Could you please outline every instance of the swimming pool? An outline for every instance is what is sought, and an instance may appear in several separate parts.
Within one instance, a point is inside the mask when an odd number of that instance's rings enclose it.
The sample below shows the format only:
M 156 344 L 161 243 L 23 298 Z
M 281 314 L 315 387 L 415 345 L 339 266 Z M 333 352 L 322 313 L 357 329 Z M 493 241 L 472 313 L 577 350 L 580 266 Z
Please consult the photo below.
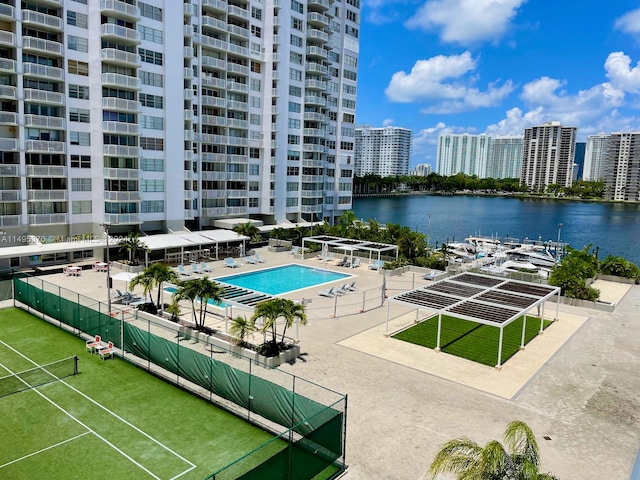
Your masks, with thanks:
M 273 295 L 278 295 L 314 286 L 318 286 L 330 282 L 350 277 L 353 275 L 295 264 L 285 265 L 246 273 L 214 278 L 216 281 Z

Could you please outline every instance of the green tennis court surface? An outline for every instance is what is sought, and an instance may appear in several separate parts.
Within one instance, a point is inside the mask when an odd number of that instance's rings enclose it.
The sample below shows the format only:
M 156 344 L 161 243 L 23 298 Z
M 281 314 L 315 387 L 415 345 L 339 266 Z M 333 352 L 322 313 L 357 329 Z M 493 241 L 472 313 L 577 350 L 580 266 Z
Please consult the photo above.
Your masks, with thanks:
M 83 341 L 19 309 L 2 309 L 0 313 L 0 378 L 75 355 L 79 357 L 79 373 L 43 385 L 0 397 L 0 417 L 2 421 L 2 435 L 0 439 L 0 478 L 19 478 L 102 479 L 106 477 L 122 479 L 201 479 L 271 439 L 272 435 L 117 358 L 104 361 L 86 351 Z

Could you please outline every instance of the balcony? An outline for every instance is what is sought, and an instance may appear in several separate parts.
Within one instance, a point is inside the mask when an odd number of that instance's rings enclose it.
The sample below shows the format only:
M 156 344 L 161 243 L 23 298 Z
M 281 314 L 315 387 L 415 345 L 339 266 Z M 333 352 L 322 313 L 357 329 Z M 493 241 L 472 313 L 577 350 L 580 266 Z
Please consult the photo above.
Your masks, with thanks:
M 330 4 L 329 0 L 308 0 L 307 5 L 311 11 L 312 10 L 325 11 L 329 10 L 330 6 Z
M 327 82 L 318 80 L 310 79 L 309 79 L 305 81 L 305 88 L 308 89 L 313 90 L 326 91 L 327 87 Z
M 207 56 L 202 56 L 201 59 L 201 65 L 204 66 L 216 68 L 222 70 L 226 70 L 226 61 L 215 57 Z M 221 80 L 224 82 L 224 80 L 211 77 L 204 77 L 207 78 L 212 78 L 216 80 Z M 223 82 L 222 86 L 224 86 Z
M 195 135 L 193 131 L 191 130 L 184 130 L 184 140 L 187 141 L 194 141 L 195 137 Z
M 192 161 L 196 160 L 196 154 L 191 150 L 185 150 L 183 156 L 184 160 L 187 161 Z
M 22 20 L 23 24 L 29 24 L 40 28 L 62 32 L 64 27 L 64 23 L 62 18 L 30 10 L 22 10 Z
M 227 84 L 227 90 L 232 91 L 240 92 L 244 93 L 248 93 L 249 91 L 248 85 L 246 84 L 241 83 L 233 81 L 228 81 Z
M 16 202 L 21 201 L 22 197 L 21 192 L 22 194 L 21 190 L 0 190 L 0 202 Z
M 104 200 L 112 202 L 139 202 L 141 199 L 140 192 L 136 191 L 104 191 Z
M 183 36 L 187 38 L 191 38 L 193 35 L 193 26 L 191 25 L 184 25 L 183 28 Z
M 319 168 L 323 168 L 324 164 L 324 160 L 307 159 L 303 159 L 302 162 L 302 167 Z
M 57 153 L 67 153 L 66 148 L 66 143 L 58 141 L 49 141 L 29 140 L 25 140 L 25 150 L 28 152 Z
M 135 6 L 119 0 L 101 0 L 100 5 L 101 13 L 105 13 L 117 18 L 122 18 L 134 22 L 141 20 L 141 13 L 139 8 Z
M 61 117 L 56 117 L 39 115 L 25 114 L 24 117 L 24 123 L 25 127 L 37 127 L 41 128 L 62 129 L 66 129 L 66 119 Z
M 5 177 L 11 177 L 20 176 L 24 175 L 24 171 L 20 165 L 16 164 L 0 164 L 0 176 Z
M 300 211 L 303 213 L 322 213 L 323 206 L 321 205 L 303 205 L 301 206 L 300 207 Z
M 244 198 L 248 196 L 248 194 L 247 190 L 226 190 L 226 197 L 229 198 Z
M 248 138 L 242 137 L 240 137 L 228 136 L 225 143 L 229 145 L 242 146 L 248 146 L 249 142 Z
M 230 109 L 244 111 L 248 110 L 248 103 L 246 102 L 242 102 L 238 101 L 228 100 L 226 104 L 228 109 Z
M 4 85 L 0 85 L 0 98 L 5 99 L 16 99 L 17 97 L 17 88 L 13 86 Z
M 101 60 L 105 62 L 128 67 L 136 68 L 140 67 L 141 63 L 140 56 L 134 53 L 128 52 L 113 48 L 105 48 L 101 50 Z
M 229 62 L 226 67 L 226 70 L 231 73 L 236 73 L 244 75 L 248 75 L 249 73 L 249 67 L 247 66 Z
M 314 95 L 305 95 L 304 100 L 305 104 L 322 106 L 326 106 L 327 102 L 326 98 L 320 96 Z
M 226 180 L 227 176 L 226 172 L 214 171 L 203 171 L 202 173 L 201 171 L 201 176 L 202 180 L 218 181 L 219 180 Z
M 58 105 L 65 105 L 65 98 L 63 94 L 58 92 L 52 92 L 43 90 L 31 89 L 24 89 L 23 92 L 25 101 Z
M 226 214 L 227 211 L 225 207 L 217 207 L 213 208 L 203 208 L 202 211 L 202 215 L 205 217 L 214 217 L 227 215 Z
M 131 224 L 138 224 L 142 223 L 141 216 L 139 213 L 129 213 L 127 214 L 105 214 L 105 222 L 114 225 L 118 224 L 122 225 Z
M 198 179 L 198 173 L 191 170 L 185 170 L 184 175 L 184 179 L 188 181 L 193 181 Z
M 231 118 L 227 119 L 227 126 L 232 128 L 247 129 L 248 129 L 249 125 L 249 123 L 247 120 L 243 120 Z
M 205 11 L 209 10 L 218 13 L 226 13 L 227 7 L 227 2 L 220 0 L 202 0 L 201 3 L 202 6 Z
M 325 177 L 322 175 L 302 175 L 300 180 L 304 183 L 320 183 L 324 182 Z
M 307 47 L 306 52 L 307 56 L 317 59 L 323 59 L 323 60 L 327 58 L 328 54 L 327 50 L 321 47 L 311 45 Z
M 307 21 L 310 26 L 315 27 L 326 28 L 329 24 L 329 18 L 325 15 L 315 12 L 309 12 L 307 15 Z
M 247 181 L 248 179 L 248 173 L 244 172 L 227 172 L 226 175 L 226 179 L 232 181 Z M 246 192 L 245 190 L 245 194 L 246 196 Z
M 111 86 L 122 87 L 137 90 L 141 90 L 141 82 L 139 78 L 129 76 L 120 74 L 112 73 L 102 73 L 102 82 L 103 86 Z
M 8 46 L 13 47 L 16 45 L 16 36 L 14 33 L 7 31 L 2 30 L 1 32 L 0 30 L 0 45 L 4 45 Z
M 65 224 L 69 223 L 69 215 L 66 213 L 58 213 L 54 214 L 28 214 L 28 221 L 29 225 L 59 224 Z
M 198 215 L 197 216 L 197 211 L 192 209 L 185 209 L 184 212 L 184 218 L 190 220 L 191 220 L 195 219 Z
M 305 64 L 305 72 L 309 73 L 313 73 L 325 76 L 329 75 L 328 74 L 328 67 L 325 66 L 317 63 L 310 62 Z
M 189 109 L 185 109 L 184 112 L 184 120 L 187 121 L 193 121 L 194 119 L 194 114 L 193 110 Z
M 140 135 L 141 129 L 140 125 L 132 123 L 109 121 L 102 121 L 102 127 L 104 132 L 121 134 L 126 135 Z
M 230 17 L 234 17 L 247 20 L 249 19 L 249 14 L 248 10 L 240 8 L 236 6 L 232 5 L 228 5 L 227 12 L 227 13 Z
M 64 80 L 64 70 L 60 68 L 42 65 L 31 63 L 23 63 L 23 73 L 25 76 L 29 76 L 45 78 L 51 80 L 57 80 L 61 81 Z
M 102 108 L 110 110 L 115 110 L 131 112 L 136 112 L 136 113 L 141 111 L 141 105 L 140 101 L 128 100 L 112 97 L 104 97 L 102 100 Z
M 185 46 L 183 49 L 183 54 L 184 58 L 189 59 L 195 58 L 194 57 L 194 51 L 193 47 L 189 47 Z M 184 5 L 187 6 L 187 4 Z
M 226 163 L 226 158 L 227 158 L 226 154 L 222 153 L 212 153 L 205 152 L 201 153 L 202 162 L 219 163 Z
M 227 194 L 226 195 L 227 190 L 203 190 L 201 193 L 201 198 L 204 199 L 217 199 L 226 198 Z
M 102 24 L 100 27 L 100 34 L 101 38 L 115 41 L 119 43 L 127 42 L 131 44 L 141 44 L 141 34 L 136 30 L 114 24 Z
M 64 47 L 62 43 L 37 38 L 33 37 L 23 37 L 23 50 L 27 50 L 31 51 L 42 52 L 53 55 L 62 56 L 64 55 Z
M 200 101 L 201 105 L 205 106 L 209 106 L 225 108 L 226 106 L 226 98 L 207 96 L 202 96 L 201 98 L 200 96 Z
M 117 168 L 103 168 L 103 174 L 105 179 L 135 180 L 139 180 L 141 176 L 139 169 Z
M 184 194 L 183 198 L 186 200 L 192 200 L 197 198 L 198 196 L 197 194 L 198 192 L 191 190 L 184 190 Z
M 225 21 L 209 16 L 202 16 L 202 26 L 203 28 L 207 27 L 217 31 L 227 33 L 227 24 Z
M 191 68 L 184 68 L 183 73 L 183 78 L 186 79 L 193 79 L 194 77 L 193 69 Z
M 313 28 L 309 28 L 311 29 L 308 29 L 306 38 L 309 40 L 314 40 L 319 42 L 320 43 L 327 43 L 329 40 L 329 36 L 327 33 L 320 30 Z
M 68 172 L 67 167 L 60 165 L 26 165 L 26 176 L 45 177 L 66 177 Z
M 239 206 L 235 207 L 227 207 L 227 214 L 231 215 L 235 215 L 248 214 L 249 211 L 247 206 Z
M 247 39 L 249 38 L 249 30 L 245 28 L 240 27 L 236 25 L 227 25 L 227 30 L 230 34 L 241 37 Z
M 1 112 L 0 110 L 0 124 L 9 125 L 17 125 L 17 113 L 9 112 Z
M 9 151 L 18 151 L 19 147 L 19 141 L 18 139 L 8 138 L 0 138 L 0 151 L 6 152 Z
M 193 16 L 197 16 L 197 9 L 196 5 L 187 4 L 183 4 L 183 15 L 189 17 Z
M 327 134 L 325 130 L 310 128 L 304 128 L 303 131 L 303 135 L 306 137 L 316 137 L 325 138 Z
M 194 92 L 192 88 L 185 88 L 184 91 L 184 99 L 187 100 L 193 100 L 194 98 Z
M 0 218 L 0 227 L 14 227 L 23 226 L 22 218 L 21 215 L 2 215 Z
M 12 6 L 4 4 L 0 4 L 0 19 L 5 20 L 3 21 L 10 20 L 14 20 L 16 19 L 15 14 L 15 8 Z
M 325 114 L 314 112 L 304 112 L 303 119 L 306 121 L 315 121 L 325 123 L 327 122 L 327 118 Z
M 15 73 L 16 73 L 16 61 L 11 59 L 4 58 L 0 58 L 0 72 Z
M 27 197 L 28 201 L 66 201 L 68 198 L 68 194 L 67 190 L 27 190 Z
M 108 145 L 107 145 L 103 145 L 103 153 L 105 156 L 120 157 L 142 157 L 142 148 L 135 146 Z

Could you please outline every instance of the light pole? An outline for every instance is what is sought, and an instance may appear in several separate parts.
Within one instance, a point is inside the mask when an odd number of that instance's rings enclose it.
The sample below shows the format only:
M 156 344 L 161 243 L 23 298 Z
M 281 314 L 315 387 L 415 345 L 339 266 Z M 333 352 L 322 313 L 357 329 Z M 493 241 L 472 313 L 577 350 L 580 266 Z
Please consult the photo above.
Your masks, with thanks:
M 109 229 L 111 224 L 107 223 L 103 223 L 99 225 L 101 225 L 104 229 L 106 236 L 106 254 L 105 258 L 107 266 L 106 268 L 107 276 L 107 298 L 108 314 L 111 315 L 111 307 L 110 284 L 110 271 L 109 248 Z
M 564 224 L 560 223 L 558 225 L 558 235 L 556 249 L 555 255 L 556 259 L 559 257 L 560 247 L 561 230 Z
M 431 213 L 427 213 L 428 219 L 428 223 L 427 242 L 427 247 L 429 251 L 429 256 L 431 252 L 430 247 L 430 225 Z

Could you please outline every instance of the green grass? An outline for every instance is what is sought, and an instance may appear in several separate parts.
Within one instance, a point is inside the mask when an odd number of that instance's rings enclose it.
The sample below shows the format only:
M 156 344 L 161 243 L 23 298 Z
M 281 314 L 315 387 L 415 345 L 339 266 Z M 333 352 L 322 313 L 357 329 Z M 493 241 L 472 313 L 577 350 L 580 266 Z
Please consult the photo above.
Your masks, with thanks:
M 33 389 L 0 397 L 0 416 L 3 428 L 0 438 L 0 478 L 116 478 L 121 479 L 172 478 L 189 469 L 180 479 L 202 479 L 271 439 L 272 435 L 117 358 L 104 361 L 86 351 L 84 341 L 19 309 L 0 309 L 0 377 L 35 367 L 32 361 L 40 365 L 75 355 L 79 357 L 79 374 Z
M 441 324 L 441 351 L 479 363 L 491 366 L 497 365 L 499 336 L 499 329 L 497 328 L 449 316 L 443 316 Z M 436 348 L 437 332 L 437 315 L 393 335 L 393 338 L 430 348 Z M 505 362 L 519 351 L 522 336 L 523 316 L 504 327 L 501 363 Z M 540 318 L 528 316 L 525 331 L 525 345 L 538 335 L 540 327 Z M 546 328 L 553 322 L 545 320 L 542 328 Z

